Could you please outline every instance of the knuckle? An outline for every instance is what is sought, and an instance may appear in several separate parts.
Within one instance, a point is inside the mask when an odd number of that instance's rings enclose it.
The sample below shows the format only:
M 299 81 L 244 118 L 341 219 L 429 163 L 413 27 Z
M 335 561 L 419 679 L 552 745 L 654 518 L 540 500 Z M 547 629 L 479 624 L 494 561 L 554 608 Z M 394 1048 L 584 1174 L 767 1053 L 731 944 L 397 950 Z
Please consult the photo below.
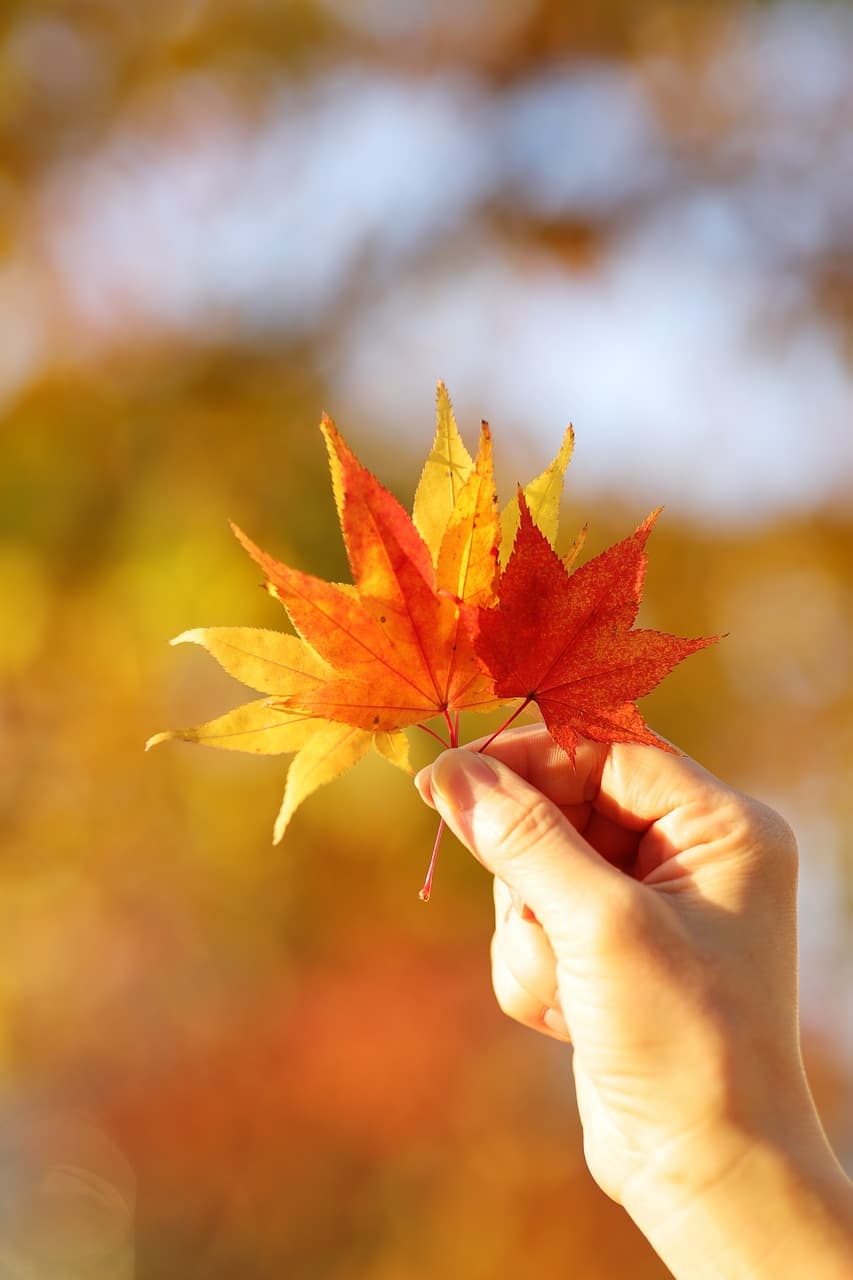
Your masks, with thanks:
M 504 822 L 494 836 L 495 852 L 504 862 L 524 855 L 564 830 L 565 820 L 557 807 L 546 803 L 534 803 L 530 807 L 518 806 L 508 813 Z
M 799 865 L 799 852 L 795 833 L 785 818 L 774 809 L 761 801 L 740 795 L 734 803 L 734 823 L 742 838 L 756 853 L 766 865 L 767 870 L 777 873 L 783 882 L 796 883 Z
M 796 836 L 790 824 L 775 810 L 766 810 L 768 815 L 769 837 L 773 847 L 773 857 L 779 870 L 786 879 L 795 882 L 799 872 L 799 851 Z

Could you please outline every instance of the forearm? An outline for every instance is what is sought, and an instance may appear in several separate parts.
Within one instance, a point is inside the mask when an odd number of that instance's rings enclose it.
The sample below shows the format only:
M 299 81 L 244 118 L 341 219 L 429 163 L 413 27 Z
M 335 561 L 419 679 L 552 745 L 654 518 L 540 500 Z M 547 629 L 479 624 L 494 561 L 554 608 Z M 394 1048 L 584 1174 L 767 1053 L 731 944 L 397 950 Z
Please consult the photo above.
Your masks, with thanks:
M 788 1147 L 757 1140 L 746 1142 L 732 1134 L 726 1159 L 721 1159 L 718 1173 L 700 1190 L 688 1190 L 678 1181 L 662 1177 L 649 1183 L 636 1206 L 625 1204 L 677 1280 L 797 1280 L 848 1280 L 853 1274 L 853 1186 L 836 1161 L 815 1121 L 814 1133 Z

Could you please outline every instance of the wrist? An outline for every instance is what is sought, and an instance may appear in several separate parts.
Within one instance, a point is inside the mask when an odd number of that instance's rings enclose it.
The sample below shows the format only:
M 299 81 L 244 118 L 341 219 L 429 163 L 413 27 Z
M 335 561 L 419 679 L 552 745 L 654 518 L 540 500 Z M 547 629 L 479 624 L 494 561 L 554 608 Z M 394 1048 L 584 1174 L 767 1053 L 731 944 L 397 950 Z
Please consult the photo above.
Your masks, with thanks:
M 628 1189 L 623 1204 L 675 1276 L 692 1280 L 797 1280 L 806 1274 L 814 1280 L 843 1280 L 853 1273 L 853 1188 L 828 1145 L 814 1110 L 782 1135 L 755 1135 L 733 1129 L 715 1134 L 712 1142 L 695 1141 L 690 1170 L 666 1154 Z

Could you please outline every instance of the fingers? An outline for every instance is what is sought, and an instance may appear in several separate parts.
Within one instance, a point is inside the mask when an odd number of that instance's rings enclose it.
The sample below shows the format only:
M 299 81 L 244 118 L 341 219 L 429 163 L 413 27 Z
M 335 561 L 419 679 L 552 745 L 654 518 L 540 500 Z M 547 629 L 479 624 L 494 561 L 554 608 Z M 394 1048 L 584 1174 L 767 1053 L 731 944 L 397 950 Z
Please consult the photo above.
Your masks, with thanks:
M 521 986 L 542 1005 L 548 1007 L 560 1007 L 557 986 L 556 960 L 546 934 L 539 924 L 524 913 L 524 908 L 513 899 L 512 891 L 497 877 L 494 882 L 495 915 L 496 929 L 503 958 Z
M 593 807 L 601 816 L 630 830 L 644 830 L 679 810 L 702 801 L 712 805 L 734 794 L 732 789 L 686 755 L 667 752 L 657 747 L 638 744 L 609 744 L 601 773 L 599 789 Z
M 510 1016 L 537 1030 L 545 1029 L 567 1043 L 570 1038 L 558 993 L 556 959 L 545 932 L 537 922 L 526 915 L 509 888 L 500 879 L 494 879 L 494 890 L 496 926 L 492 950 L 494 985 L 501 1005 Z M 507 1006 L 514 991 L 516 1002 Z M 507 975 L 513 979 L 511 986 L 506 980 Z
M 554 742 L 544 725 L 532 724 L 507 731 L 487 748 L 487 755 L 501 761 L 561 807 L 590 802 L 598 792 L 601 773 L 607 754 L 607 745 L 585 741 L 579 744 L 575 764 L 571 765 L 567 753 Z M 431 770 L 430 765 L 416 777 L 416 784 L 424 799 L 429 803 L 429 781 Z M 485 736 L 466 745 L 466 749 L 475 752 L 488 740 Z
M 731 789 L 687 756 L 640 744 L 603 744 L 581 739 L 573 765 L 566 752 L 555 743 L 544 725 L 536 724 L 505 732 L 487 748 L 488 757 L 501 761 L 571 816 L 573 807 L 587 807 L 627 830 L 639 832 L 685 804 L 695 800 L 698 792 L 711 796 L 731 793 Z M 415 781 L 426 803 L 431 803 L 431 765 Z M 470 743 L 468 749 L 476 752 L 486 738 Z
M 526 954 L 526 947 L 509 938 L 505 927 L 498 927 L 493 937 L 491 951 L 493 985 L 498 1005 L 507 1016 L 527 1027 L 565 1042 L 570 1042 L 569 1032 L 556 997 L 555 961 L 540 926 L 521 921 L 511 908 L 511 913 L 520 924 L 539 933 L 549 954 L 542 972 L 537 971 L 532 957 Z M 550 998 L 542 998 L 542 988 L 551 992 Z
M 437 757 L 428 780 L 430 799 L 457 836 L 483 864 L 510 887 L 540 920 L 557 951 L 560 939 L 576 937 L 578 922 L 598 912 L 612 894 L 622 894 L 631 882 L 599 857 L 573 827 L 558 807 L 544 794 L 497 759 L 464 750 L 450 750 Z

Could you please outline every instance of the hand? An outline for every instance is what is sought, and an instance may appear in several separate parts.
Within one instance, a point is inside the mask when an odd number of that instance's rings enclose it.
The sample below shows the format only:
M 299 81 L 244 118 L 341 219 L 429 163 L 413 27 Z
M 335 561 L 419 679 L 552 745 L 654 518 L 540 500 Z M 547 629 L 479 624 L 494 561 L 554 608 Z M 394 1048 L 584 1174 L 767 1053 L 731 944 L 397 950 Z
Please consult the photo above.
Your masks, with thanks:
M 447 751 L 416 780 L 422 795 L 495 877 L 496 927 L 492 951 L 494 988 L 503 1011 L 527 1025 L 574 1044 L 573 1069 L 588 1166 L 603 1190 L 625 1206 L 672 1267 L 685 1266 L 684 1276 L 759 1276 L 756 1260 L 775 1250 L 773 1276 L 843 1274 L 815 1269 L 814 1243 L 808 1242 L 808 1269 L 799 1272 L 785 1217 L 794 1211 L 805 1220 L 804 1199 L 820 1202 L 820 1237 L 840 1235 L 843 1265 L 853 1274 L 853 1224 L 843 1225 L 850 1208 L 849 1189 L 824 1139 L 801 1064 L 797 1009 L 796 936 L 797 847 L 792 833 L 777 813 L 731 789 L 686 757 L 643 746 L 582 743 L 573 766 L 540 725 L 505 734 L 482 755 L 469 751 Z M 772 1202 L 739 1270 L 730 1256 L 731 1242 L 720 1226 L 738 1218 L 747 1173 L 752 1216 L 762 1177 Z M 720 1271 L 706 1249 L 706 1270 L 697 1262 L 695 1237 L 703 1222 L 727 1260 Z M 775 1187 L 788 1189 L 799 1179 L 793 1207 Z

